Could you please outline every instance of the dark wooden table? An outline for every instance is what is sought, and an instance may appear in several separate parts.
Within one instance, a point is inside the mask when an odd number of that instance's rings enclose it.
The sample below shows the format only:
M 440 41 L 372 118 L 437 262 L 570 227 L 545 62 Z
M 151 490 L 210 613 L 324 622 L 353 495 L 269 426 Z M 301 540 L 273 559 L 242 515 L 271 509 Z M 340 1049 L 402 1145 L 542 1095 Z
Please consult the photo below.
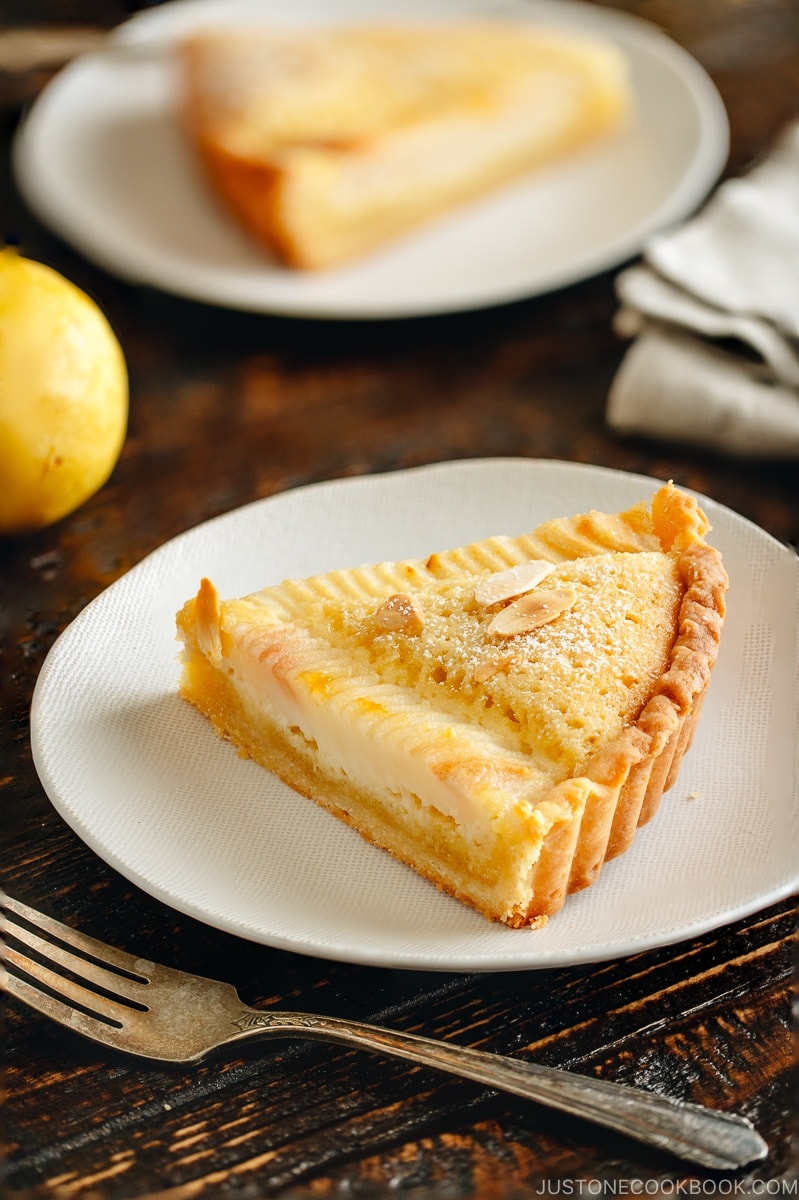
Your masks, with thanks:
M 547 296 L 488 311 L 388 323 L 316 323 L 237 314 L 128 286 L 93 266 L 35 222 L 14 191 L 7 157 L 22 98 L 6 83 L 1 123 L 0 234 L 14 238 L 24 253 L 52 264 L 96 297 L 111 319 L 127 356 L 131 382 L 130 428 L 122 457 L 107 487 L 69 518 L 37 534 L 0 541 L 1 694 L 0 809 L 3 885 L 23 900 L 146 957 L 233 982 L 246 1000 L 346 1014 L 683 1096 L 751 1116 L 771 1147 L 767 1163 L 724 1179 L 514 1098 L 369 1055 L 311 1043 L 266 1043 L 189 1069 L 146 1065 L 83 1041 L 9 1000 L 5 1007 L 4 1195 L 90 1200 L 156 1195 L 178 1200 L 205 1197 L 425 1196 L 440 1200 L 561 1194 L 793 1194 L 797 1172 L 790 1008 L 794 904 L 788 900 L 695 940 L 600 965 L 522 973 L 432 975 L 319 961 L 240 941 L 179 914 L 128 883 L 84 845 L 51 808 L 30 759 L 28 716 L 35 679 L 56 636 L 90 600 L 162 542 L 220 512 L 307 482 L 471 456 L 510 455 L 581 461 L 667 478 L 707 493 L 793 546 L 799 537 L 796 464 L 730 460 L 670 445 L 617 440 L 604 425 L 605 394 L 624 351 L 612 332 L 613 272 Z M 732 125 L 728 175 L 747 170 L 797 110 L 799 11 L 796 0 L 630 0 L 615 5 L 658 23 L 702 62 L 722 92 Z M 26 3 L 0 3 L 9 20 L 115 20 L 125 15 L 109 4 Z

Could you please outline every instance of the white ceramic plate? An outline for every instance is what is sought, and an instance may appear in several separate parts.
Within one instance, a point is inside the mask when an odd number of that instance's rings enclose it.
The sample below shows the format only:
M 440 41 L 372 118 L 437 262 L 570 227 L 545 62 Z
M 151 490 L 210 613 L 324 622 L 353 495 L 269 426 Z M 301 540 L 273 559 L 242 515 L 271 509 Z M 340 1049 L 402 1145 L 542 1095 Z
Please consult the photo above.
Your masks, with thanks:
M 731 577 L 729 617 L 698 733 L 676 785 L 629 852 L 605 866 L 596 885 L 577 895 L 541 930 L 512 930 L 492 924 L 427 883 L 250 761 L 241 760 L 177 694 L 179 669 L 173 616 L 207 573 L 225 595 L 241 595 L 282 578 L 388 558 L 416 556 L 501 532 L 519 534 L 547 518 L 597 507 L 618 511 L 653 493 L 657 481 L 588 466 L 551 462 L 491 459 L 459 462 L 304 487 L 242 508 L 183 534 L 150 555 L 84 609 L 51 649 L 36 686 L 31 717 L 34 759 L 42 781 L 58 812 L 98 855 L 141 888 L 182 912 L 251 940 L 320 957 L 394 967 L 437 970 L 510 970 L 597 961 L 681 940 L 755 910 L 799 888 L 799 838 L 797 834 L 797 557 L 751 523 L 709 500 L 704 502 Z
M 253 13 L 282 22 L 312 24 L 401 14 L 404 19 L 474 12 L 508 14 L 607 35 L 619 43 L 630 57 L 636 116 L 625 134 L 556 164 L 440 220 L 356 265 L 320 274 L 297 273 L 277 266 L 214 204 L 174 120 L 177 83 L 168 54 L 92 55 L 71 64 L 44 91 L 19 131 L 14 150 L 15 178 L 30 208 L 44 222 L 93 261 L 126 279 L 194 299 L 240 309 L 319 318 L 386 318 L 471 309 L 543 293 L 614 266 L 639 252 L 649 235 L 685 217 L 697 207 L 721 172 L 728 152 L 728 123 L 719 95 L 698 63 L 652 26 L 606 7 L 556 0 L 293 0 L 288 12 L 281 0 L 182 0 L 138 15 L 115 35 L 120 43 L 166 44 L 187 29 L 202 22 L 252 20 Z

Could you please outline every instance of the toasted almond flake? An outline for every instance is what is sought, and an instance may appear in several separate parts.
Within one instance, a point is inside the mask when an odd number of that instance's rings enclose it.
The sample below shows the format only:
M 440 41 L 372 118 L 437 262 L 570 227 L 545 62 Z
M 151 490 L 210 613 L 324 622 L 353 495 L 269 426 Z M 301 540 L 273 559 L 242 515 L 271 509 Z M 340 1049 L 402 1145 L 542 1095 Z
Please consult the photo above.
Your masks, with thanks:
M 218 661 L 222 655 L 219 598 L 216 588 L 209 579 L 202 577 L 195 605 L 195 620 L 198 644 L 202 653 L 212 661 Z
M 424 615 L 421 606 L 416 598 L 406 593 L 396 593 L 383 602 L 375 613 L 375 623 L 379 632 L 396 632 L 411 635 L 419 635 L 424 625 Z
M 512 636 L 531 631 L 550 622 L 562 613 L 572 607 L 576 599 L 576 592 L 570 588 L 540 589 L 522 596 L 496 614 L 488 626 L 489 633 L 504 637 Z
M 536 559 L 493 573 L 480 581 L 475 590 L 475 600 L 480 606 L 487 607 L 524 594 L 533 589 L 554 570 L 554 565 L 544 560 Z
M 504 655 L 503 657 L 485 662 L 476 668 L 473 674 L 473 678 L 476 683 L 483 683 L 495 675 L 501 673 L 506 673 L 513 662 L 513 655 Z

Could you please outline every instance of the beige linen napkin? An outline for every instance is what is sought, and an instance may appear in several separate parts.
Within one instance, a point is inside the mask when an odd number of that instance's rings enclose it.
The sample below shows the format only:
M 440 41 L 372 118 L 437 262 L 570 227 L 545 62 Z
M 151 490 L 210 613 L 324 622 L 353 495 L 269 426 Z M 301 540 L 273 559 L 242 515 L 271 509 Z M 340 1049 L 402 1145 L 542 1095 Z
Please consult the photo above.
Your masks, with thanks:
M 646 245 L 642 262 L 622 272 L 616 282 L 620 308 L 615 322 L 618 333 L 633 340 L 610 389 L 606 415 L 609 426 L 619 432 L 687 442 L 730 454 L 790 458 L 799 456 L 799 121 L 784 132 L 769 157 L 746 176 L 723 184 L 696 218 L 676 230 L 656 236 Z

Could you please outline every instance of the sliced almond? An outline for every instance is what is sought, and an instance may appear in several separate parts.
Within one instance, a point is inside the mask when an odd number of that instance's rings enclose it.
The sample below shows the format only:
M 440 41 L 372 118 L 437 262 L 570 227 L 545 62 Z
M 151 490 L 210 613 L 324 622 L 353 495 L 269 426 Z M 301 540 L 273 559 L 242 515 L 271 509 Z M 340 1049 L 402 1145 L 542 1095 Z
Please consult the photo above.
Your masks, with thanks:
M 215 587 L 209 579 L 203 576 L 195 604 L 195 621 L 198 645 L 202 653 L 215 663 L 221 658 L 222 652 L 219 596 Z
M 512 655 L 507 654 L 500 658 L 487 661 L 476 668 L 473 674 L 473 678 L 476 683 L 483 683 L 497 674 L 506 673 L 514 660 Z
M 487 607 L 524 594 L 533 589 L 554 570 L 554 564 L 541 560 L 535 559 L 494 573 L 481 580 L 477 585 L 475 591 L 475 600 L 480 606 Z
M 570 588 L 558 588 L 556 589 L 539 589 L 521 597 L 497 613 L 488 626 L 489 633 L 499 636 L 508 637 L 531 631 L 550 622 L 562 613 L 572 607 L 576 599 L 576 592 Z
M 424 625 L 424 615 L 421 606 L 416 598 L 406 593 L 396 593 L 383 602 L 377 610 L 374 618 L 376 626 L 379 632 L 396 632 L 411 635 L 419 635 Z

